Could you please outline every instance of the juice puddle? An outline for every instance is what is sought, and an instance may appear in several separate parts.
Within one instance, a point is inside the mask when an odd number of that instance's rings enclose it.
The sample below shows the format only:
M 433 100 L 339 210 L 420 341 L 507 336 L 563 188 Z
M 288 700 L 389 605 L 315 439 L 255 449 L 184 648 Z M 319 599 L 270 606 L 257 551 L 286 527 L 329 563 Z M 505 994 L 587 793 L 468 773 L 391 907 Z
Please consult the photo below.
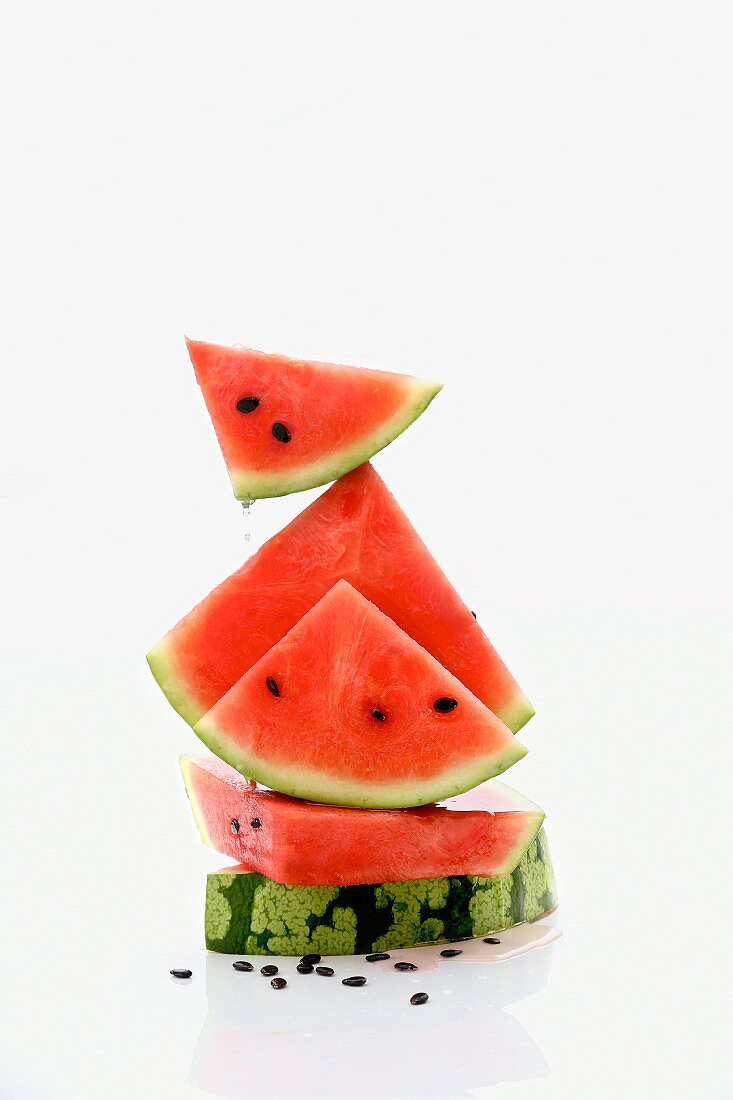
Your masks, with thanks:
M 499 944 L 488 944 L 479 939 L 415 948 L 403 951 L 390 951 L 390 959 L 370 964 L 379 970 L 394 971 L 395 962 L 405 961 L 416 965 L 418 972 L 431 972 L 437 970 L 439 963 L 497 963 L 526 953 L 537 948 L 544 947 L 560 938 L 561 931 L 550 925 L 537 922 L 521 924 L 496 934 L 495 938 L 499 940 Z M 442 957 L 439 952 L 451 948 L 459 949 L 462 954 L 449 958 Z M 544 916 L 554 913 L 554 909 Z

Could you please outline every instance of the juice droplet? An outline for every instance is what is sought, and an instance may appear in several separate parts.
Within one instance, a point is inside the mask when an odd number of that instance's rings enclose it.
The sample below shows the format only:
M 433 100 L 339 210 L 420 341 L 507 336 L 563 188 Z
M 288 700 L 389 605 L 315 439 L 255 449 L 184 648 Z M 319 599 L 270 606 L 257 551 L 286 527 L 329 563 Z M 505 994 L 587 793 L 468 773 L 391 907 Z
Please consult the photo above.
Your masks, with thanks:
M 247 525 L 245 529 L 244 538 L 246 543 L 249 543 L 251 539 L 251 532 L 249 526 L 249 520 L 250 518 L 252 505 L 254 504 L 254 500 L 245 498 L 240 502 L 242 506 L 245 521 Z

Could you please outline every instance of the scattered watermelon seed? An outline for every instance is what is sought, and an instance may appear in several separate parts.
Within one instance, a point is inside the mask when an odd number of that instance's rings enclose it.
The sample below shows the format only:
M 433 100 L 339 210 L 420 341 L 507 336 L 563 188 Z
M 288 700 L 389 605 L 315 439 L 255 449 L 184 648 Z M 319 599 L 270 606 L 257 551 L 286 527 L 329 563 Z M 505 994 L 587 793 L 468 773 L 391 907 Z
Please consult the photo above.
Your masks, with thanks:
M 323 976 L 333 976 L 334 972 L 333 968 L 326 966 L 316 966 L 316 973 Z
M 391 956 L 387 953 L 382 952 L 379 952 L 366 955 L 366 962 L 373 962 L 389 960 Z
M 268 689 L 274 697 L 279 697 L 280 694 L 278 685 L 276 681 L 272 677 L 268 676 L 266 679 L 266 684 Z
M 436 699 L 433 705 L 435 711 L 442 714 L 448 713 L 454 710 L 458 706 L 458 702 L 456 699 L 448 697 L 441 697 Z
M 313 953 L 309 953 L 304 955 L 299 962 L 306 964 L 313 964 L 320 963 L 322 958 L 320 954 Z
M 287 983 L 286 979 L 280 977 L 276 977 L 272 979 L 270 985 L 275 989 L 282 989 L 286 987 Z
M 260 829 L 262 824 L 259 818 L 255 818 L 250 821 L 250 826 L 254 829 Z
M 374 709 L 372 712 L 372 717 L 381 722 L 383 722 L 386 720 L 386 716 L 383 712 L 378 709 Z
M 415 964 L 405 961 L 401 961 L 394 964 L 394 969 L 402 971 L 415 971 L 419 968 Z
M 253 964 L 247 961 L 243 960 L 237 960 L 232 965 L 235 970 L 245 972 L 252 972 L 254 969 Z
M 230 828 L 233 835 L 237 835 L 240 831 L 240 827 L 238 819 L 232 819 L 230 824 Z
M 451 958 L 459 955 L 463 953 L 462 949 L 445 949 L 440 952 L 440 956 L 447 958 Z
M 366 977 L 362 976 L 353 976 L 342 979 L 342 984 L 346 986 L 362 986 L 366 984 Z
M 296 965 L 297 972 L 301 974 L 308 974 L 313 973 L 314 969 L 313 965 L 311 963 L 301 962 Z
M 249 413 L 255 410 L 259 405 L 259 399 L 252 397 L 248 397 L 242 399 L 237 402 L 237 409 L 242 413 Z
M 188 969 L 171 969 L 170 972 L 171 975 L 176 978 L 187 979 L 192 977 L 192 971 Z
M 477 615 L 475 611 L 471 611 L 471 613 L 475 620 L 477 620 Z
M 487 937 L 484 939 L 484 943 L 496 945 L 501 943 L 500 939 L 493 937 Z
M 283 443 L 288 443 L 291 439 L 290 433 L 286 426 L 280 422 L 275 422 L 272 426 L 271 430 L 274 438 Z
M 428 1002 L 429 998 L 428 994 L 424 992 L 418 992 L 411 997 L 410 1000 L 411 1005 L 420 1005 L 424 1004 Z
M 269 964 L 261 967 L 261 975 L 268 977 L 278 974 L 278 967 L 273 964 Z

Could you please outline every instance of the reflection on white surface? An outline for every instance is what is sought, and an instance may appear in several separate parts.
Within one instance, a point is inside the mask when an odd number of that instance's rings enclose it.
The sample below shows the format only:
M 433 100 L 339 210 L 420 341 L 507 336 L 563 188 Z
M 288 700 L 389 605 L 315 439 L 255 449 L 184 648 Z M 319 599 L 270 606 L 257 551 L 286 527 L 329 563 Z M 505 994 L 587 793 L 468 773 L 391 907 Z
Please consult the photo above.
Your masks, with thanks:
M 274 960 L 288 981 L 287 989 L 276 992 L 258 970 L 268 960 L 251 958 L 257 968 L 250 974 L 232 970 L 233 955 L 212 955 L 206 957 L 206 984 L 209 1010 L 193 1055 L 189 1080 L 193 1087 L 218 1096 L 274 1096 L 445 1095 L 446 1076 L 436 1073 L 436 1061 L 450 1060 L 451 1094 L 464 1095 L 503 1082 L 535 1079 L 549 1075 L 548 1063 L 532 1038 L 506 1008 L 541 991 L 548 982 L 553 947 L 544 946 L 498 963 L 476 960 L 472 966 L 461 965 L 459 958 L 444 960 L 431 972 L 388 972 L 357 957 L 323 959 L 336 970 L 333 978 L 296 974 L 294 958 Z M 340 978 L 357 973 L 367 975 L 367 986 L 357 988 L 343 987 Z M 412 1006 L 409 998 L 419 990 L 431 996 L 426 1006 Z

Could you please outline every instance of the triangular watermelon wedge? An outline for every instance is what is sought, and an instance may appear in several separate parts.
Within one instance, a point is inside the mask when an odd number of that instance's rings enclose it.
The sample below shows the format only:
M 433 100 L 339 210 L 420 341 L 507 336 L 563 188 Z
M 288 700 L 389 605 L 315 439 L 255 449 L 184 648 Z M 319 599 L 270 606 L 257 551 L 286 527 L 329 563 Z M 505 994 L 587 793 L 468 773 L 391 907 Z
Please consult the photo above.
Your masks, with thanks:
M 508 728 L 443 666 L 346 581 L 341 580 L 215 704 L 193 729 L 214 753 L 239 771 L 284 794 L 317 802 L 364 807 L 414 807 L 459 794 L 504 771 L 527 753 Z
M 371 465 L 366 464 L 335 483 L 191 611 L 147 654 L 151 670 L 171 704 L 191 726 L 341 578 L 345 578 L 437 659 L 516 733 L 535 711 L 477 623 Z
M 467 875 L 496 878 L 511 874 L 537 835 L 545 816 L 540 808 L 495 779 L 444 804 L 397 810 L 365 810 L 306 802 L 251 785 L 240 773 L 214 757 L 183 755 L 180 759 L 181 771 L 202 842 L 276 882 L 292 885 L 354 885 Z
M 393 441 L 423 412 L 443 386 L 412 377 L 370 369 L 290 359 L 285 356 L 188 340 L 187 347 L 228 468 L 236 498 L 246 500 L 285 495 L 325 484 L 354 469 Z

